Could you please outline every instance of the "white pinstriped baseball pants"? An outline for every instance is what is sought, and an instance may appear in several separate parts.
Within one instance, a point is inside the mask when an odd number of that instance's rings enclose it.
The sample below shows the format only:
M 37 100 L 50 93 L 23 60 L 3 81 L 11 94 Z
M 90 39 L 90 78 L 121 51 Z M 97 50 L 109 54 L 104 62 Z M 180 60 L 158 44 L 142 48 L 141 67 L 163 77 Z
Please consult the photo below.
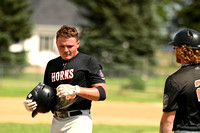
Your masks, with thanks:
M 52 122 L 51 129 L 50 133 L 92 133 L 92 120 L 91 116 L 88 111 L 88 113 L 84 113 L 81 115 L 72 116 L 67 118 L 61 119 L 57 117 L 54 114 Z

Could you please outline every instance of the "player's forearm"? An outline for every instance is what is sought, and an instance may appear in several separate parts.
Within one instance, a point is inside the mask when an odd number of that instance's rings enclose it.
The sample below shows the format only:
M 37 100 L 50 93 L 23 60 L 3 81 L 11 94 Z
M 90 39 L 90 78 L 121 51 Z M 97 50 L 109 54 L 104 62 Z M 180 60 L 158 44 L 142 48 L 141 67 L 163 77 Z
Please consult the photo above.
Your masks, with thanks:
M 97 89 L 95 88 L 85 88 L 81 87 L 80 90 L 81 90 L 79 96 L 80 96 L 87 99 L 91 100 L 98 101 L 99 97 L 99 93 Z
M 163 123 L 161 121 L 160 125 L 160 129 L 159 133 L 172 133 L 173 123 L 169 122 Z
M 162 117 L 160 123 L 160 133 L 172 133 L 173 126 L 175 117 L 176 111 L 172 111 L 170 112 L 163 112 Z
M 101 85 L 103 84 L 99 85 L 95 85 L 91 88 L 88 88 L 80 87 L 80 93 L 78 95 L 82 97 L 90 100 L 97 101 L 101 99 L 103 96 L 103 99 L 104 101 L 107 96 L 106 84 L 105 86 L 105 84 Z M 101 86 L 103 90 L 105 93 L 105 95 L 103 92 L 103 94 L 99 92 L 100 91 L 96 88 L 100 86 Z

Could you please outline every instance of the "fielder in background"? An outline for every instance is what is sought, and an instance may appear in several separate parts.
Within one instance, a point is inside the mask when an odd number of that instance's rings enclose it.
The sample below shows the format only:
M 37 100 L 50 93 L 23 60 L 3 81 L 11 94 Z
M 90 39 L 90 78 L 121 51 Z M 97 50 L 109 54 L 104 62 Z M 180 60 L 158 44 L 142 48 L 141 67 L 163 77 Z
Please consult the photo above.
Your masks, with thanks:
M 57 46 L 60 56 L 48 62 L 45 72 L 44 77 L 44 84 L 56 89 L 57 95 L 57 103 L 54 109 L 51 111 L 54 113 L 51 128 L 51 133 L 92 133 L 92 121 L 90 113 L 91 105 L 91 101 L 101 101 L 106 99 L 107 95 L 107 90 L 103 73 L 102 68 L 95 58 L 89 55 L 79 52 L 78 50 L 80 43 L 78 36 L 78 33 L 75 27 L 63 25 L 57 32 L 56 38 L 56 42 Z M 37 108 L 37 103 L 25 100 L 24 104 L 27 110 L 32 111 Z
M 172 133 L 173 130 L 176 133 L 200 133 L 200 33 L 195 30 L 191 29 L 183 29 L 176 34 L 172 42 L 169 43 L 169 45 L 173 45 L 175 50 L 176 62 L 181 64 L 181 68 L 167 78 L 165 84 L 163 100 L 163 114 L 160 123 L 160 133 Z

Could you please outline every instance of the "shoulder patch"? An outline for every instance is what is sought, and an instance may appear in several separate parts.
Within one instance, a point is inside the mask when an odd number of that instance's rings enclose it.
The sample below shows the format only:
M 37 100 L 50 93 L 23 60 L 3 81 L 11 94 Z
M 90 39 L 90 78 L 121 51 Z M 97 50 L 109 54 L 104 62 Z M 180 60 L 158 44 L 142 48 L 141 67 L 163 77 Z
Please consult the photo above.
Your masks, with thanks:
M 100 75 L 101 79 L 105 80 L 105 78 L 102 70 L 100 68 L 99 73 L 99 77 Z
M 164 94 L 163 99 L 163 109 L 164 109 L 168 106 L 168 102 L 169 98 L 167 94 Z

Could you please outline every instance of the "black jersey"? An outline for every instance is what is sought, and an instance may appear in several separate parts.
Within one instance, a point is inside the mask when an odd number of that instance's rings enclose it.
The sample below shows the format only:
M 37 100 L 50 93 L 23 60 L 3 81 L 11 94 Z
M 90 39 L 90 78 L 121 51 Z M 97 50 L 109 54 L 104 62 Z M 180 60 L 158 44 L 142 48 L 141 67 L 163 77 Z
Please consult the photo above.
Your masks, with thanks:
M 163 103 L 163 111 L 165 112 L 176 111 L 176 113 L 173 127 L 173 131 L 178 130 L 185 130 L 200 131 L 200 80 L 200 65 L 184 65 L 176 72 L 167 78 L 165 85 Z
M 101 83 L 105 83 L 101 65 L 100 65 L 94 57 L 84 54 L 79 52 L 75 57 L 70 60 L 64 60 L 60 57 L 54 59 L 48 62 L 45 72 L 44 79 L 44 83 L 56 89 L 60 84 L 65 84 L 78 85 L 82 87 L 91 87 L 92 84 Z M 78 96 L 76 96 L 75 101 L 72 105 L 64 107 L 60 107 L 63 106 L 60 99 L 58 97 L 58 102 L 56 106 L 55 110 L 71 110 L 90 109 L 91 107 L 91 100 L 86 99 Z

